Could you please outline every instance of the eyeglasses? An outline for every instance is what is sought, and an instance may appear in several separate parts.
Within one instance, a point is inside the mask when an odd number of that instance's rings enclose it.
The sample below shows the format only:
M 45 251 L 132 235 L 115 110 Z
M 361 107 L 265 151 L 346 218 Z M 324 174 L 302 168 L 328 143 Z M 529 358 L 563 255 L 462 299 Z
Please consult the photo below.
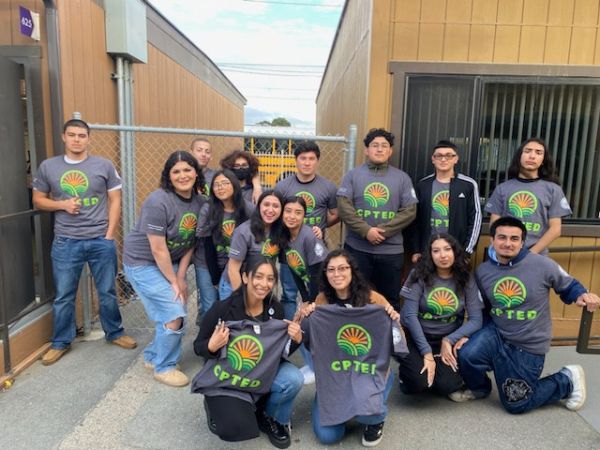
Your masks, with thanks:
M 350 270 L 351 267 L 348 265 L 344 265 L 346 266 L 332 267 L 327 267 L 326 270 L 327 274 L 331 274 L 332 275 L 336 273 L 343 273 L 349 270 Z
M 232 185 L 230 181 L 224 181 L 220 183 L 216 182 L 213 184 L 213 188 L 216 189 L 226 188 Z
M 249 165 L 242 165 L 234 164 L 233 167 L 233 169 L 248 169 L 249 167 Z
M 439 160 L 450 160 L 456 157 L 458 155 L 456 154 L 434 154 L 433 157 L 434 159 Z

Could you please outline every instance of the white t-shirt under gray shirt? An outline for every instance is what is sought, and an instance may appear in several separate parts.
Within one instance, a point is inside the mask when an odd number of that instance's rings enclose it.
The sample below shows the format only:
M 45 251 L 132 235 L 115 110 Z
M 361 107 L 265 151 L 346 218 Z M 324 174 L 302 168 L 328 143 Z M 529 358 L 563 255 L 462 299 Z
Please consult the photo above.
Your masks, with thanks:
M 81 202 L 81 208 L 78 215 L 70 214 L 62 210 L 55 211 L 54 232 L 55 236 L 61 236 L 74 239 L 91 239 L 105 236 L 108 226 L 108 191 L 122 189 L 122 181 L 113 164 L 105 158 L 90 156 L 81 161 L 72 160 L 63 155 L 44 160 L 40 165 L 32 183 L 33 190 L 48 194 L 52 199 L 58 201 L 79 197 Z

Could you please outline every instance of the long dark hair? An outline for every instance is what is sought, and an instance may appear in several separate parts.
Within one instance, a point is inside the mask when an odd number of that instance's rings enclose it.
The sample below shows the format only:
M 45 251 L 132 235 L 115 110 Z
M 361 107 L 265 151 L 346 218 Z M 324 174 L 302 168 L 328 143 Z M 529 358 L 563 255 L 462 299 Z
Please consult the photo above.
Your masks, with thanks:
M 358 269 L 358 266 L 354 259 L 348 251 L 344 249 L 336 249 L 329 253 L 322 264 L 322 268 L 320 280 L 320 290 L 324 295 L 328 303 L 336 303 L 337 295 L 335 290 L 331 285 L 327 277 L 327 267 L 332 258 L 339 257 L 344 257 L 350 267 L 351 273 L 351 280 L 349 288 L 350 296 L 350 303 L 355 307 L 367 306 L 370 302 L 370 296 L 371 288 Z
M 422 257 L 412 272 L 407 282 L 422 281 L 427 286 L 431 286 L 437 271 L 431 255 L 432 243 L 437 240 L 443 240 L 447 242 L 452 249 L 454 256 L 454 263 L 451 268 L 454 281 L 456 285 L 457 294 L 463 294 L 470 277 L 470 273 L 462 247 L 454 237 L 446 233 L 436 233 L 430 238 L 427 251 L 423 253 Z
M 160 187 L 164 190 L 170 192 L 175 192 L 175 189 L 170 179 L 170 170 L 179 162 L 183 161 L 195 169 L 197 176 L 192 191 L 194 193 L 198 192 L 199 190 L 205 183 L 204 177 L 196 159 L 187 151 L 178 150 L 170 154 L 166 161 L 161 174 L 160 183 Z
M 544 157 L 542 164 L 538 170 L 538 177 L 541 179 L 559 184 L 558 177 L 556 173 L 556 169 L 553 158 L 547 147 L 546 143 L 541 139 L 533 137 L 526 140 L 521 144 L 513 156 L 512 160 L 508 169 L 508 179 L 518 178 L 521 168 L 521 157 L 524 149 L 529 143 L 534 142 L 544 147 Z
M 224 207 L 223 202 L 216 197 L 214 187 L 215 180 L 219 175 L 223 175 L 231 182 L 233 189 L 233 194 L 232 198 L 234 210 L 233 217 L 236 227 L 248 219 L 246 212 L 245 202 L 243 198 L 240 184 L 236 176 L 229 169 L 223 169 L 215 172 L 211 182 L 209 200 L 208 228 L 211 232 L 212 240 L 215 245 L 224 244 L 222 233 L 222 225 L 224 214 Z
M 250 219 L 250 228 L 256 243 L 259 243 L 266 240 L 267 237 L 265 233 L 265 224 L 260 213 L 260 206 L 265 198 L 268 196 L 274 196 L 280 201 L 281 207 L 281 213 L 277 220 L 271 224 L 270 231 L 270 238 L 272 243 L 278 246 L 280 250 L 285 248 L 289 239 L 289 232 L 283 227 L 282 218 L 284 198 L 281 194 L 272 190 L 265 190 L 260 196 L 257 202 L 256 207 Z

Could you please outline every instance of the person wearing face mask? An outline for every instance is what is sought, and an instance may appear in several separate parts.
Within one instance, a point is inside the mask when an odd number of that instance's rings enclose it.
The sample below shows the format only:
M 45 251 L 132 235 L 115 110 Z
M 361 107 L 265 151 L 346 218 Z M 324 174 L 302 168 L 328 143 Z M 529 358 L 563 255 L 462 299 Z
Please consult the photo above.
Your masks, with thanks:
M 222 169 L 228 169 L 232 171 L 238 179 L 242 189 L 242 193 L 245 200 L 256 204 L 262 191 L 258 170 L 260 164 L 258 160 L 255 156 L 248 152 L 240 150 L 234 150 L 220 160 L 220 165 Z

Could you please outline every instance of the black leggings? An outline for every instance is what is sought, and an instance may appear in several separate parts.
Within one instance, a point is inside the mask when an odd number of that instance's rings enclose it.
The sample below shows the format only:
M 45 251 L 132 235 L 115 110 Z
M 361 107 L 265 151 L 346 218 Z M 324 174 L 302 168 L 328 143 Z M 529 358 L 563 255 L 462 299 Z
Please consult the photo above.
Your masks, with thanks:
M 205 396 L 211 420 L 216 426 L 216 433 L 222 440 L 231 442 L 248 440 L 259 436 L 259 430 L 255 413 L 255 407 L 253 404 L 235 397 L 225 396 Z

